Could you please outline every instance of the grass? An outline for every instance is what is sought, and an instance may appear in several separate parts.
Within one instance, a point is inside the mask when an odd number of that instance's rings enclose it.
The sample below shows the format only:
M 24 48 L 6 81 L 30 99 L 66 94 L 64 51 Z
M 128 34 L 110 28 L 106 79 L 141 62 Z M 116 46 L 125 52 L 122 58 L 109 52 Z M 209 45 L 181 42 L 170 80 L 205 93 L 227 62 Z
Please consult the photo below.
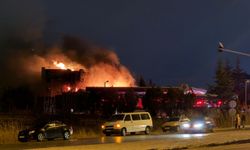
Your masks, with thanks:
M 100 135 L 100 131 L 89 128 L 77 128 L 79 129 L 74 129 L 74 134 L 73 132 L 72 138 L 92 138 L 99 137 Z
M 18 136 L 18 132 L 22 129 L 22 125 L 18 122 L 14 121 L 9 121 L 7 122 L 1 122 L 0 125 L 0 144 L 7 144 L 18 143 L 17 136 Z

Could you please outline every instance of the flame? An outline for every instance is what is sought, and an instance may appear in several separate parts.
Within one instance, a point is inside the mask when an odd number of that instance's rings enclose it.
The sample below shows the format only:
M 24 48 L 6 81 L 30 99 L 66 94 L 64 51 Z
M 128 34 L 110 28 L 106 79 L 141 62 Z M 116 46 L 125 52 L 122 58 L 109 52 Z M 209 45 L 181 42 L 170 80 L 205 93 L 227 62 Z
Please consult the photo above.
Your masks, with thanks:
M 72 71 L 81 69 L 83 68 L 78 68 L 82 66 L 83 66 L 84 70 L 85 70 L 84 81 L 78 83 L 77 89 L 74 91 L 78 91 L 79 88 L 84 88 L 88 86 L 97 87 L 128 87 L 135 86 L 135 81 L 131 74 L 127 68 L 121 65 L 115 65 L 111 64 L 101 63 L 94 65 L 87 69 L 86 68 L 82 65 L 71 62 L 68 60 L 63 61 L 65 62 L 57 61 L 53 60 L 53 66 L 64 70 L 68 69 L 72 70 Z M 65 63 L 64 62 L 70 63 L 69 64 L 69 65 Z M 66 91 L 72 91 L 70 90 L 72 89 L 68 90 Z M 75 64 L 75 66 L 73 65 L 71 64 Z M 59 59 L 62 60 L 62 58 Z
M 56 61 L 53 61 L 53 64 L 60 69 L 66 70 L 68 68 L 66 68 L 64 63 Z
M 102 63 L 95 65 L 89 69 L 87 73 L 86 73 L 84 85 L 86 86 L 105 87 L 128 87 L 135 86 L 135 81 L 130 73 L 128 69 L 127 69 L 123 66 L 119 66 L 119 67 L 108 64 Z
M 75 85 L 68 85 L 72 88 L 70 90 L 63 87 L 64 91 L 77 91 L 80 89 L 84 89 L 91 86 L 94 87 L 130 87 L 135 86 L 135 81 L 129 70 L 125 66 L 121 65 L 118 58 L 116 54 L 112 52 L 108 56 L 109 62 L 96 62 L 94 61 L 88 64 L 82 64 L 75 61 L 64 54 L 60 50 L 56 50 L 44 56 L 35 55 L 22 61 L 25 62 L 24 68 L 28 72 L 36 74 L 38 76 L 41 72 L 41 66 L 50 69 L 54 69 L 54 68 L 66 70 L 76 71 L 84 69 L 83 80 Z

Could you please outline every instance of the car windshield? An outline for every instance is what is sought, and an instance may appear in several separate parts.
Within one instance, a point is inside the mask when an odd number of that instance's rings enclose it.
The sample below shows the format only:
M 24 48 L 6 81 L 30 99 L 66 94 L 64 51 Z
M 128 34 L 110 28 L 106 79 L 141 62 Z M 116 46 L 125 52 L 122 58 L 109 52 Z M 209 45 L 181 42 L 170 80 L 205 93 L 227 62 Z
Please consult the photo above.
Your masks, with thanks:
M 33 128 L 37 128 L 35 129 L 39 128 L 43 128 L 46 124 L 46 122 L 37 122 L 32 126 L 30 127 Z
M 37 121 L 39 122 L 35 122 L 35 124 L 30 127 L 32 128 L 36 128 L 34 129 L 43 128 L 47 126 L 52 123 L 56 124 L 54 123 L 58 124 L 62 124 L 60 122 L 56 121 L 50 121 L 52 122 L 46 121 Z
M 118 114 L 116 115 L 112 115 L 112 117 L 108 120 L 111 121 L 116 121 L 123 120 L 124 116 L 124 114 Z
M 205 117 L 203 116 L 196 116 L 198 117 L 194 117 L 190 120 L 195 121 L 205 121 Z
M 166 121 L 179 121 L 180 118 L 178 117 L 173 117 L 171 118 L 170 118 Z

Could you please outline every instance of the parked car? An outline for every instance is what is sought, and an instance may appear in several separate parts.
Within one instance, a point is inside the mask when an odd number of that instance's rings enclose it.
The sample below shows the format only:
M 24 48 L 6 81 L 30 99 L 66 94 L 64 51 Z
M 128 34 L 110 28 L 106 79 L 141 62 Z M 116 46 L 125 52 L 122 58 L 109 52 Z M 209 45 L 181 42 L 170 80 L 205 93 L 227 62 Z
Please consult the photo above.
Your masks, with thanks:
M 170 131 L 179 132 L 180 130 L 180 128 L 181 124 L 186 123 L 190 121 L 190 119 L 184 116 L 179 116 L 175 117 L 171 117 L 166 120 L 161 126 L 163 132 Z
M 197 117 L 193 118 L 188 122 L 185 123 L 181 125 L 181 130 L 184 132 L 192 132 L 190 133 L 196 132 L 194 133 L 201 132 L 213 132 L 214 126 L 215 128 L 215 124 L 213 120 L 214 119 L 207 117 L 203 116 L 201 117 Z
M 149 134 L 151 129 L 152 129 L 153 125 L 152 119 L 150 113 L 146 112 L 130 112 L 128 113 L 121 113 L 112 115 L 112 116 L 109 121 L 105 122 L 101 127 L 103 131 L 103 133 L 107 136 L 109 136 L 116 133 L 122 135 L 120 136 L 124 136 L 128 133 L 134 134 L 137 132 L 144 132 L 145 134 Z
M 64 140 L 68 140 L 73 133 L 73 131 L 72 127 L 70 127 L 63 123 L 58 121 L 50 121 L 52 122 L 43 123 L 39 123 L 28 129 L 23 130 L 19 132 L 18 136 L 18 140 L 22 142 L 26 142 L 30 140 L 36 140 L 40 142 L 46 139 L 48 140 L 52 140 L 56 138 L 63 138 Z

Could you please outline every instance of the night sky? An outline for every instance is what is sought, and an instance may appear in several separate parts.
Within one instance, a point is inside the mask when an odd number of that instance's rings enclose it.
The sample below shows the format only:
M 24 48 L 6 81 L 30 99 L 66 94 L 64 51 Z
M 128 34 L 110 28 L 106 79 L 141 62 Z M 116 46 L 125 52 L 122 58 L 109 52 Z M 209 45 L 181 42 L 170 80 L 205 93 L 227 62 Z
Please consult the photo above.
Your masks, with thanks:
M 6 38 L 13 34 L 17 35 L 26 39 L 38 40 L 42 39 L 49 43 L 55 42 L 63 34 L 67 34 L 76 36 L 87 39 L 101 46 L 111 49 L 117 53 L 122 64 L 130 70 L 134 76 L 142 75 L 147 80 L 151 79 L 156 85 L 169 86 L 177 86 L 185 82 L 191 86 L 206 88 L 208 84 L 212 84 L 214 80 L 216 64 L 219 59 L 228 60 L 234 68 L 238 55 L 226 53 L 218 53 L 217 48 L 218 42 L 222 41 L 226 47 L 245 52 L 250 52 L 250 0 L 139 0 L 75 0 L 71 1 L 67 0 L 53 0 L 37 1 L 27 0 L 23 1 L 15 0 L 1 0 L 0 5 L 0 44 L 3 44 Z M 250 58 L 244 56 L 240 56 L 241 67 L 250 74 Z M 1 58 L 4 58 L 7 49 L 2 48 L 2 53 Z

